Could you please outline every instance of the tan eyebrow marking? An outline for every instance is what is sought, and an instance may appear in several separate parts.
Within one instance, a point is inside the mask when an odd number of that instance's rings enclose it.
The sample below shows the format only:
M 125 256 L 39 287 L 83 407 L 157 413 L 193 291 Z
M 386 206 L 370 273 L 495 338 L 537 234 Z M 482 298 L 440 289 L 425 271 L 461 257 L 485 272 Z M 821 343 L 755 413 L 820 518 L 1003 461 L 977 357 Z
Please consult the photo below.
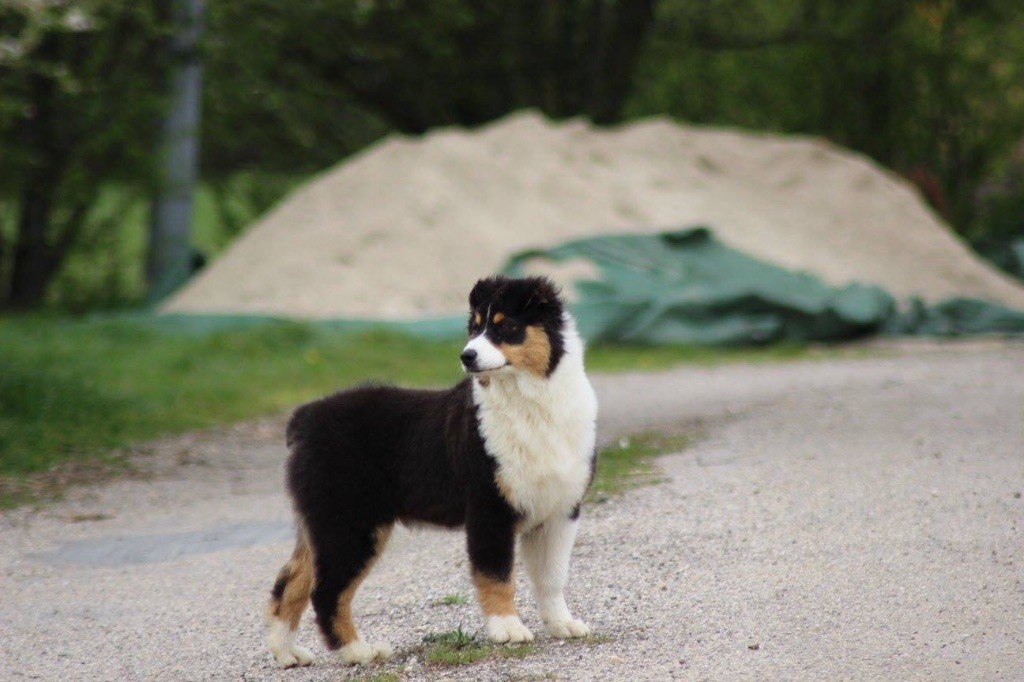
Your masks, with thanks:
M 495 324 L 499 324 L 505 319 L 505 315 L 503 313 L 499 312 L 494 315 L 493 319 L 493 323 Z
M 474 319 L 476 325 L 480 325 L 482 322 L 482 317 L 480 313 L 476 311 Z

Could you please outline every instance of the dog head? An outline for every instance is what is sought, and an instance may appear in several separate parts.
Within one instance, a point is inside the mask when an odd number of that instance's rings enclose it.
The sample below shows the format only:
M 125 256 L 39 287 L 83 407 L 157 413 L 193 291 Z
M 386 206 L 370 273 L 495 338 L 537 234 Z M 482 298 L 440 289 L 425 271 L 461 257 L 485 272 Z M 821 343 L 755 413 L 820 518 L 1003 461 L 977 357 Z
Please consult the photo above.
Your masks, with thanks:
M 536 277 L 513 279 L 503 276 L 495 276 L 477 281 L 469 296 L 470 312 L 468 324 L 469 340 L 460 357 L 465 371 L 476 374 L 520 371 L 547 378 L 556 368 L 564 352 L 564 306 L 556 286 L 548 278 Z

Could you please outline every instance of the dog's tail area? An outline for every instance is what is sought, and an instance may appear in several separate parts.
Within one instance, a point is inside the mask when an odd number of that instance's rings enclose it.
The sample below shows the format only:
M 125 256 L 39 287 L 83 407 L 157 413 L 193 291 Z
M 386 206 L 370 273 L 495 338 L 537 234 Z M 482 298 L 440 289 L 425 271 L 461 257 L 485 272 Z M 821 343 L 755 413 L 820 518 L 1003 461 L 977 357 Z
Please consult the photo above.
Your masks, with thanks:
M 273 586 L 267 612 L 270 628 L 268 644 L 278 663 L 284 667 L 310 664 L 314 660 L 309 651 L 295 645 L 295 634 L 304 611 L 309 603 L 314 579 L 314 569 L 312 552 L 304 526 L 298 523 L 296 547 L 291 557 L 280 570 Z

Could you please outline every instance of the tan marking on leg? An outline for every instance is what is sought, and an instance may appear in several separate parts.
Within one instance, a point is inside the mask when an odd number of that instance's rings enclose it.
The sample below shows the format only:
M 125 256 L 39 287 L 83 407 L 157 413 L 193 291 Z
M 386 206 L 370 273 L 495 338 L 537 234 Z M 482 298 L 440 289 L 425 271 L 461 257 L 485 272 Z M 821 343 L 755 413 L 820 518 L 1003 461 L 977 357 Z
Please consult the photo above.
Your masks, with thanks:
M 480 573 L 474 572 L 472 579 L 477 591 L 478 600 L 485 616 L 499 616 L 516 615 L 516 610 L 514 602 L 514 581 L 502 582 L 488 577 Z
M 493 316 L 492 320 L 493 324 L 497 325 L 501 323 L 505 318 L 505 314 L 498 312 Z
M 311 550 L 304 531 L 300 528 L 297 542 L 292 556 L 280 572 L 287 576 L 287 582 L 280 600 L 271 599 L 270 615 L 286 622 L 293 631 L 298 627 L 301 617 L 309 602 L 313 583 L 313 559 Z
M 551 359 L 551 341 L 541 326 L 533 325 L 526 328 L 525 338 L 523 344 L 501 344 L 499 348 L 510 364 L 517 368 L 524 369 L 542 377 L 547 375 Z
M 333 630 L 343 646 L 360 638 L 353 620 L 351 605 L 356 592 L 379 558 L 384 549 L 393 529 L 393 525 L 379 527 L 376 532 L 375 552 L 361 572 L 339 596 L 338 602 L 333 622 Z

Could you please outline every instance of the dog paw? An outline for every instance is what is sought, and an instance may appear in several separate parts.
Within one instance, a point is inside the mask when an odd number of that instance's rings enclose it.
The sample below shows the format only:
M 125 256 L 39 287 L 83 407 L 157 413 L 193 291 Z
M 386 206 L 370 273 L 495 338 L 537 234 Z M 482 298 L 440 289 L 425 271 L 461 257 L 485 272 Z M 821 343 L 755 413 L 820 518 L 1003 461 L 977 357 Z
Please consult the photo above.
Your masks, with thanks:
M 375 659 L 383 662 L 389 660 L 394 654 L 393 648 L 387 644 L 383 643 L 372 643 L 371 646 Z
M 491 641 L 498 643 L 517 643 L 533 641 L 534 636 L 516 615 L 509 616 L 492 616 L 488 618 L 486 627 L 488 636 Z
M 391 647 L 385 644 L 380 643 L 370 644 L 362 640 L 356 640 L 342 647 L 340 654 L 342 662 L 347 665 L 364 665 L 376 660 L 385 661 L 392 657 L 393 651 Z
M 291 645 L 286 648 L 281 648 L 273 652 L 275 659 L 280 667 L 285 668 L 289 668 L 299 666 L 307 666 L 312 664 L 315 660 L 313 654 L 305 648 L 294 645 Z
M 288 668 L 299 666 L 307 666 L 314 662 L 314 656 L 309 650 L 295 645 L 295 632 L 289 628 L 285 622 L 278 620 L 272 624 L 267 643 L 279 667 Z
M 553 637 L 561 639 L 583 637 L 589 636 L 590 631 L 589 626 L 582 621 L 570 618 L 566 620 L 547 622 L 546 626 L 548 633 Z

